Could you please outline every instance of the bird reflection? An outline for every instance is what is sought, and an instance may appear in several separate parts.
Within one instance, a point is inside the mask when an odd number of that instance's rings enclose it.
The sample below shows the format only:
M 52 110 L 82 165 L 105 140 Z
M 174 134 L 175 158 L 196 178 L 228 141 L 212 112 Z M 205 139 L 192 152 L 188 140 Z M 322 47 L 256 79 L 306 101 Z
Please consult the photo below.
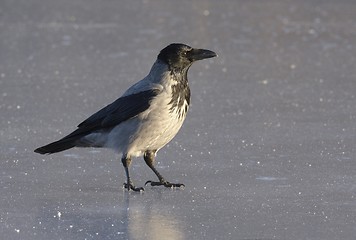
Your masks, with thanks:
M 55 199 L 44 199 L 38 202 L 38 214 L 33 220 L 32 226 L 37 226 L 33 233 L 39 236 L 50 234 L 54 236 L 60 236 L 64 239 L 86 239 L 89 237 L 92 239 L 139 240 L 143 239 L 148 240 L 156 240 L 163 239 L 178 240 L 185 239 L 184 232 L 185 227 L 183 222 L 175 217 L 176 213 L 172 209 L 172 204 L 166 205 L 165 201 L 170 201 L 174 196 L 174 191 L 170 192 L 162 189 L 161 196 L 159 191 L 154 193 L 154 197 L 143 194 L 133 194 L 124 190 L 123 195 L 116 195 L 116 187 L 115 189 L 109 190 L 115 193 L 109 200 L 103 202 L 103 198 L 101 194 L 97 195 L 96 204 L 88 202 L 87 194 L 91 190 L 87 189 L 80 193 L 87 193 L 76 199 L 85 203 L 79 208 L 68 205 Z M 111 205 L 113 199 L 116 203 Z
M 124 199 L 126 207 L 125 212 L 126 218 L 123 223 L 127 229 L 126 235 L 128 239 L 139 239 L 156 240 L 163 239 L 178 240 L 185 239 L 179 223 L 174 217 L 168 216 L 163 214 L 164 210 L 160 208 L 157 209 L 154 203 L 147 203 L 143 205 L 141 204 L 137 205 L 133 204 L 130 205 L 130 197 L 140 197 L 138 196 L 134 196 L 129 193 L 125 193 Z

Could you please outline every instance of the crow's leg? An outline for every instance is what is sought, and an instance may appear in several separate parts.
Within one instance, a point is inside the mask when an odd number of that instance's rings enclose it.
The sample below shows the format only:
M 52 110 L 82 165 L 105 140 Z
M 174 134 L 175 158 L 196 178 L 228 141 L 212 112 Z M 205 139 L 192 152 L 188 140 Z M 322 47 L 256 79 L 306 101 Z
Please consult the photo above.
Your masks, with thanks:
M 149 184 L 152 186 L 162 186 L 162 185 L 166 187 L 173 188 L 177 187 L 178 188 L 186 186 L 184 184 L 176 183 L 171 183 L 165 180 L 163 177 L 157 170 L 154 166 L 155 156 L 156 151 L 146 151 L 144 154 L 144 159 L 146 163 L 152 170 L 155 173 L 159 180 L 159 182 L 149 181 L 146 182 L 145 185 Z
M 125 182 L 124 184 L 124 188 L 126 188 L 128 190 L 132 190 L 138 192 L 144 191 L 144 188 L 142 187 L 138 188 L 134 186 L 133 182 L 131 180 L 129 173 L 129 167 L 131 163 L 131 158 L 124 155 L 122 158 L 122 163 L 125 169 L 127 180 L 126 184 Z

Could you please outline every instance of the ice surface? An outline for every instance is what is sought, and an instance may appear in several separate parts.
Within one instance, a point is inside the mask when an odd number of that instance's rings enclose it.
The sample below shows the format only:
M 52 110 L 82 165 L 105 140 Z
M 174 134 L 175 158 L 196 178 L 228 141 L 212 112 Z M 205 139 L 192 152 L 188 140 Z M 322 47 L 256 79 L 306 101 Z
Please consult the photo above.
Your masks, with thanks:
M 356 235 L 356 27 L 356 2 L 352 0 L 330 1 L 288 1 L 276 0 L 254 1 L 168 1 L 158 0 L 128 1 L 92 1 L 72 0 L 54 1 L 26 0 L 11 1 L 5 0 L 0 2 L 0 185 L 0 239 L 273 239 L 354 240 Z M 123 191 L 122 185 L 126 178 L 118 156 L 109 150 L 97 149 L 76 149 L 48 156 L 32 153 L 35 148 L 58 139 L 73 130 L 78 123 L 118 97 L 132 84 L 147 74 L 159 50 L 170 42 L 180 42 L 216 51 L 220 57 L 196 63 L 191 69 L 189 75 L 192 93 L 192 106 L 182 130 L 173 141 L 159 152 L 157 159 L 159 169 L 168 180 L 186 184 L 184 191 L 149 187 L 141 194 Z M 155 178 L 142 159 L 134 159 L 131 172 L 137 187 Z

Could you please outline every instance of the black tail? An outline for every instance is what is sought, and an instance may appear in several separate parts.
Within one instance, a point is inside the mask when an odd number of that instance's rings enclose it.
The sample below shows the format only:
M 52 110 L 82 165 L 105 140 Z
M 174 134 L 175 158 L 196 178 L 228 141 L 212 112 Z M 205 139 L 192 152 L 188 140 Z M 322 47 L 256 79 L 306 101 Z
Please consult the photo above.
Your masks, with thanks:
M 44 146 L 38 148 L 34 150 L 34 152 L 42 154 L 50 154 L 63 151 L 74 147 L 78 145 L 78 141 L 84 136 L 89 133 L 90 133 L 90 129 L 83 128 L 79 128 L 70 134 L 59 140 Z
M 87 147 L 92 146 L 86 142 L 81 141 L 81 138 L 86 135 L 90 133 L 93 128 L 89 128 L 81 127 L 83 128 L 79 128 L 63 138 L 59 140 L 44 146 L 38 148 L 34 150 L 34 152 L 42 154 L 50 154 L 63 151 L 72 148 L 76 146 L 85 147 Z
M 70 138 L 64 139 L 66 138 L 62 139 L 44 146 L 38 148 L 34 150 L 34 152 L 42 154 L 50 154 L 63 151 L 74 147 L 76 146 L 75 142 L 77 139 Z

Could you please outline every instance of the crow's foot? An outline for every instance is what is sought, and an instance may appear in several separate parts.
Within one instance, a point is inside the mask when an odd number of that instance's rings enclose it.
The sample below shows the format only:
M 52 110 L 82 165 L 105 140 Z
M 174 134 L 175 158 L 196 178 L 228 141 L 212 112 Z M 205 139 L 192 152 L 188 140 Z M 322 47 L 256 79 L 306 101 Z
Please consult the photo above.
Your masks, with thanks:
M 136 187 L 131 183 L 124 183 L 124 186 L 123 187 L 129 191 L 132 190 L 136 192 L 143 192 L 144 190 L 144 188 L 142 187 Z
M 164 186 L 168 188 L 184 188 L 185 186 L 184 184 L 178 183 L 172 183 L 165 181 L 156 182 L 152 181 L 148 181 L 145 183 L 145 187 L 148 183 L 149 184 L 152 186 Z

